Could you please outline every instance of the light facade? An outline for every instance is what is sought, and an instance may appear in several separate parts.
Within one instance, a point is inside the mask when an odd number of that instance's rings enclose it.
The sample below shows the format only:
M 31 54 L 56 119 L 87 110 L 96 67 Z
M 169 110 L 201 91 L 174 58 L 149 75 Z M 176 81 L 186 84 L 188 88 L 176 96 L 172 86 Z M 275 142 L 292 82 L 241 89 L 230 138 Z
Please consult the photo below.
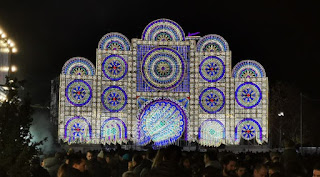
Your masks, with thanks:
M 264 69 L 258 62 L 251 60 L 241 61 L 232 68 L 231 59 L 231 51 L 227 42 L 220 35 L 212 34 L 197 38 L 186 36 L 182 28 L 174 21 L 167 19 L 158 19 L 148 24 L 144 30 L 141 39 L 132 39 L 131 43 L 122 33 L 109 33 L 102 37 L 96 51 L 96 68 L 88 59 L 81 57 L 75 57 L 68 60 L 63 67 L 60 77 L 58 138 L 68 143 L 105 144 L 127 143 L 131 139 L 136 145 L 145 145 L 152 142 L 156 146 L 164 146 L 174 143 L 180 138 L 190 142 L 197 142 L 204 146 L 236 145 L 244 141 L 254 141 L 260 144 L 268 141 L 268 80 Z

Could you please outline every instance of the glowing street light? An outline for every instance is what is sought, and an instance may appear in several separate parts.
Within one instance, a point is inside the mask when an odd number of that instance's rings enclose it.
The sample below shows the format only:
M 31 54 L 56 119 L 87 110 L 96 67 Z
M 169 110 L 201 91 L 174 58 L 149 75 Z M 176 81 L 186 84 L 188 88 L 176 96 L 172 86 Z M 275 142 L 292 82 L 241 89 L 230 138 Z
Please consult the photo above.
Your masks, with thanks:
M 14 72 L 15 72 L 19 69 L 15 66 L 13 64 L 11 67 L 11 71 Z
M 280 117 L 279 123 L 280 128 L 279 129 L 279 135 L 280 133 L 279 142 L 279 147 L 281 147 L 282 139 L 282 118 L 281 117 L 284 117 L 284 112 L 279 112 L 278 115 L 279 119 Z
M 12 53 L 17 53 L 17 48 L 12 48 Z

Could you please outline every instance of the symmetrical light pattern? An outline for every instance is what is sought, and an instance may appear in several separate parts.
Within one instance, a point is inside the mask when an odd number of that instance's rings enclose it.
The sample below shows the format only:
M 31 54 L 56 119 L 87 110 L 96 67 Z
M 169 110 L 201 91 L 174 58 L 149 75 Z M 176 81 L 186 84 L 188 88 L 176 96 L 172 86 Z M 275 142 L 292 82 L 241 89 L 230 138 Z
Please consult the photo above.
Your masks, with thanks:
M 142 75 L 146 82 L 152 87 L 161 90 L 167 90 L 175 87 L 183 80 L 185 69 L 185 64 L 183 59 L 180 54 L 176 51 L 170 48 L 160 47 L 162 48 L 156 48 L 147 53 L 145 56 L 141 66 Z
M 202 109 L 206 112 L 212 114 L 213 114 L 220 111 L 224 106 L 225 102 L 225 97 L 222 91 L 217 88 L 213 87 L 209 87 L 202 91 L 199 97 L 199 104 Z
M 92 137 L 92 131 L 91 126 L 87 119 L 77 116 L 68 120 L 66 124 L 65 123 L 64 137 L 65 141 L 66 141 L 70 143 L 85 143 L 90 141 Z
M 262 129 L 259 123 L 255 120 L 251 118 L 246 118 L 240 121 L 239 122 L 235 128 L 235 141 L 237 144 L 240 140 L 240 135 L 243 139 L 247 140 L 251 140 L 255 138 L 256 138 L 256 141 L 260 144 L 262 144 L 263 141 L 262 136 Z
M 204 121 L 203 121 L 199 129 L 199 134 L 198 132 L 199 140 L 199 144 L 200 144 L 204 146 L 212 146 L 217 147 L 221 145 L 221 144 L 225 139 L 225 130 L 224 126 L 222 122 L 216 119 L 208 119 Z
M 104 90 L 101 97 L 102 103 L 106 110 L 110 111 L 111 112 L 118 112 L 120 111 L 126 106 L 127 102 L 127 95 L 123 89 L 117 86 L 110 86 Z
M 65 95 L 70 103 L 75 106 L 83 106 L 87 104 L 91 99 L 92 95 L 92 90 L 90 86 L 86 81 L 80 79 L 76 79 L 69 83 L 65 90 Z
M 235 78 L 251 78 L 264 77 L 266 76 L 265 71 L 261 64 L 255 61 L 251 60 L 244 60 L 246 61 L 242 61 L 235 65 L 234 70 L 233 68 L 232 76 Z
M 86 76 L 91 75 L 89 76 L 95 75 L 95 69 L 93 64 L 88 59 L 81 57 L 75 57 L 70 59 L 64 64 L 64 65 L 62 69 L 62 73 L 66 75 L 75 75 Z
M 163 98 L 157 98 L 147 103 L 145 107 L 140 111 L 139 117 L 140 123 L 139 121 L 138 136 L 138 140 L 140 144 L 147 144 L 151 140 L 153 141 L 155 146 L 163 146 L 174 143 L 177 139 L 181 137 L 186 129 L 187 120 L 187 116 L 183 107 L 176 102 L 169 99 Z
M 241 136 L 243 136 L 241 137 L 247 140 L 250 140 L 254 138 L 255 136 L 255 130 L 253 126 L 249 124 L 245 124 L 247 125 L 243 125 L 242 129 L 241 133 L 242 132 Z
M 209 56 L 202 61 L 199 67 L 199 71 L 202 78 L 207 81 L 210 82 L 215 82 L 221 79 L 224 75 L 225 71 L 225 67 L 224 63 L 220 58 L 213 56 Z
M 121 79 L 126 75 L 128 68 L 127 64 L 124 58 L 119 55 L 109 55 L 109 56 L 105 58 L 102 64 L 102 71 L 107 78 L 114 81 L 117 81 Z
M 235 93 L 235 98 L 238 104 L 243 107 L 247 109 L 250 109 L 258 105 L 260 102 L 262 98 L 262 93 L 258 85 L 255 84 L 251 82 L 245 82 L 238 86 Z
M 142 40 L 157 41 L 184 41 L 185 39 L 185 35 L 181 27 L 175 22 L 171 20 L 167 19 L 158 19 L 148 24 L 146 28 L 144 30 L 142 36 Z
M 59 139 L 69 143 L 106 144 L 119 144 L 132 142 L 136 145 L 151 145 L 157 148 L 171 144 L 182 145 L 185 141 L 198 143 L 204 146 L 212 146 L 246 144 L 252 144 L 268 142 L 268 98 L 269 94 L 268 81 L 264 68 L 257 62 L 252 60 L 241 61 L 232 68 L 232 53 L 226 40 L 219 35 L 211 34 L 203 36 L 196 36 L 201 32 L 189 33 L 187 37 L 182 28 L 174 21 L 162 18 L 153 21 L 146 26 L 140 38 L 129 39 L 119 33 L 109 33 L 103 36 L 99 42 L 96 52 L 96 67 L 87 59 L 80 57 L 72 58 L 66 62 L 62 69 L 59 80 L 59 96 L 58 131 Z
M 116 117 L 111 117 L 113 118 L 106 119 L 103 123 L 101 127 L 101 142 L 104 143 L 110 144 L 110 143 L 114 144 L 118 143 L 120 144 L 123 142 L 127 142 L 127 128 L 124 122 L 120 119 Z
M 229 48 L 228 44 L 225 40 L 225 39 L 218 35 L 212 34 L 202 37 L 198 42 L 197 45 L 197 51 L 200 52 L 225 52 L 230 49 Z
M 130 50 L 130 43 L 128 39 L 123 35 L 119 33 L 109 33 L 105 35 L 104 35 L 101 39 L 98 45 L 98 48 L 104 50 L 115 50 L 126 51 Z

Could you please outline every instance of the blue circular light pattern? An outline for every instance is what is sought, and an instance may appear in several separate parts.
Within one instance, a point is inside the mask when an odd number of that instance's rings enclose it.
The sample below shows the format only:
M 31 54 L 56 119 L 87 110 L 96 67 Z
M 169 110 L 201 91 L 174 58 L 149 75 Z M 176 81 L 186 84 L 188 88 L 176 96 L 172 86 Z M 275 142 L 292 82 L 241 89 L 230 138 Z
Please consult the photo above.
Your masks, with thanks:
M 153 21 L 147 25 L 143 32 L 142 37 L 143 40 L 158 41 L 184 41 L 185 39 L 185 35 L 181 27 L 175 22 L 171 20 L 167 19 L 160 19 Z
M 171 48 L 162 47 L 160 48 L 156 48 L 147 53 L 144 58 L 142 62 L 141 69 L 144 80 L 152 87 L 161 90 L 167 90 L 175 87 L 181 83 L 183 79 L 185 70 L 185 64 L 183 59 L 179 53 Z
M 258 144 L 262 144 L 263 143 L 263 139 L 262 128 L 258 121 L 254 119 L 250 118 L 244 118 L 236 125 L 235 130 L 235 143 L 239 143 L 241 138 L 240 139 L 240 135 L 243 139 L 248 140 L 255 138 Z
M 92 130 L 90 124 L 86 119 L 82 117 L 77 116 L 68 120 L 65 126 L 64 134 L 64 138 L 66 142 L 72 143 L 77 142 L 77 143 L 82 142 L 88 142 L 91 140 L 92 136 L 92 134 L 91 136 Z
M 139 124 L 140 129 L 146 137 L 142 137 L 140 138 L 152 140 L 155 146 L 165 146 L 173 143 L 182 136 L 185 129 L 186 122 L 187 118 L 184 109 L 179 105 L 173 101 L 166 99 L 159 99 L 151 102 L 146 105 L 139 116 L 140 122 L 140 126 Z
M 235 93 L 235 98 L 238 104 L 242 107 L 248 109 L 250 109 L 258 105 L 260 102 L 262 98 L 262 93 L 258 85 L 255 84 L 251 82 L 245 82 L 238 86 Z
M 117 86 L 110 86 L 104 90 L 101 97 L 102 103 L 105 108 L 106 109 L 111 112 L 118 112 L 120 111 L 126 106 L 127 102 L 127 96 L 124 90 L 121 88 Z
M 109 56 L 105 58 L 102 64 L 102 70 L 106 78 L 107 77 L 109 79 L 113 81 L 117 81 L 122 79 L 126 74 L 128 70 L 128 66 L 124 58 L 119 55 L 109 55 Z
M 126 51 L 130 50 L 130 43 L 128 39 L 123 35 L 122 34 L 113 32 L 114 33 L 109 33 L 103 36 L 99 42 L 98 47 L 99 49 L 110 50 Z
M 197 51 L 200 52 L 225 52 L 230 49 L 229 48 L 227 41 L 225 39 L 218 35 L 212 34 L 202 37 L 198 42 L 197 45 Z
M 250 124 L 246 124 L 242 127 L 241 134 L 242 138 L 246 140 L 250 140 L 254 138 L 255 136 L 255 128 Z
M 202 109 L 208 113 L 213 114 L 220 111 L 224 106 L 225 104 L 225 97 L 222 91 L 217 88 L 213 87 L 209 87 L 202 91 L 202 92 L 199 97 L 199 104 Z
M 91 99 L 92 95 L 92 90 L 90 86 L 86 81 L 80 79 L 76 79 L 69 83 L 65 90 L 65 95 L 70 103 L 75 106 L 83 106 L 88 103 Z
M 86 76 L 90 75 L 91 76 L 95 75 L 95 68 L 91 61 L 88 60 L 88 59 L 81 57 L 74 57 L 70 59 L 69 59 L 64 65 L 62 69 L 62 73 L 66 75 L 75 75 Z
M 240 62 L 235 65 L 232 72 L 232 76 L 235 78 L 249 78 L 266 77 L 266 74 L 264 69 L 261 64 L 253 60 L 245 60 Z
M 210 82 L 215 82 L 221 79 L 224 75 L 225 71 L 225 67 L 224 63 L 220 58 L 213 56 L 209 56 L 202 61 L 199 67 L 199 71 L 202 78 L 207 81 Z

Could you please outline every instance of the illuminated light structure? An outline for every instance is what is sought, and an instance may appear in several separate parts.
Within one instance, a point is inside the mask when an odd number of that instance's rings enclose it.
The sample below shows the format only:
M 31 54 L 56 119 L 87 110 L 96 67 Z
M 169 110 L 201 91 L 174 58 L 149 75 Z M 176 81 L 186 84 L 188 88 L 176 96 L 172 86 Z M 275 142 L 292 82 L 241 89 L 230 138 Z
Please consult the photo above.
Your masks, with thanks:
M 158 19 L 148 24 L 142 34 L 141 39 L 134 39 L 130 42 L 123 34 L 111 32 L 103 36 L 98 45 L 96 57 L 96 69 L 89 60 L 79 57 L 72 58 L 66 62 L 60 75 L 59 138 L 68 143 L 105 144 L 127 143 L 130 139 L 137 145 L 145 145 L 151 143 L 155 146 L 164 146 L 175 143 L 179 140 L 198 143 L 204 146 L 236 145 L 246 141 L 262 144 L 268 141 L 268 79 L 263 67 L 257 62 L 252 60 L 246 60 L 239 62 L 232 70 L 231 61 L 231 52 L 227 41 L 217 34 L 210 34 L 196 39 L 186 36 L 182 28 L 174 21 L 167 19 Z

